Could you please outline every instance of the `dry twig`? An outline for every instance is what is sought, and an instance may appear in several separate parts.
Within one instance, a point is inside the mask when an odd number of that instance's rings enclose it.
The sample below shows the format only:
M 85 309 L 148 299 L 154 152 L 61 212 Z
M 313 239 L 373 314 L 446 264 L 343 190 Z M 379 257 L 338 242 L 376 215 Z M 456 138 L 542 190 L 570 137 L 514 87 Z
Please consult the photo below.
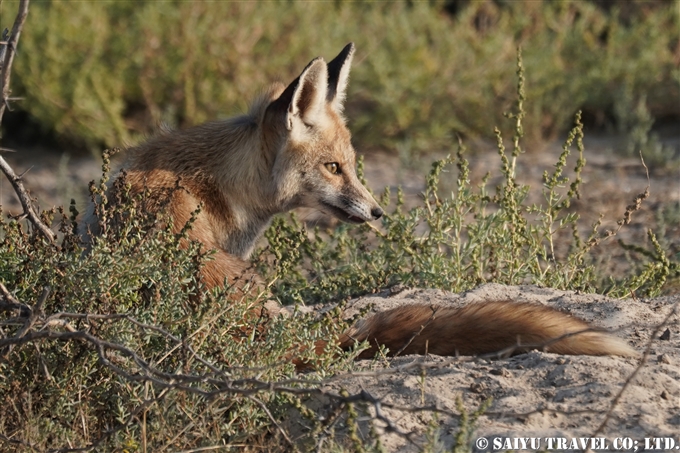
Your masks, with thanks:
M 658 337 L 663 327 L 665 327 L 673 316 L 677 313 L 678 305 L 680 303 L 675 303 L 670 311 L 663 321 L 655 327 L 651 334 L 644 353 L 637 366 L 633 372 L 628 377 L 619 391 L 613 399 L 609 408 L 603 420 L 597 429 L 590 437 L 595 438 L 599 436 L 605 428 L 624 393 L 628 388 L 638 373 L 646 364 L 650 354 L 654 342 Z
M 18 13 L 15 20 L 11 33 L 7 39 L 6 44 L 2 45 L 4 57 L 0 63 L 2 67 L 0 81 L 0 124 L 5 110 L 9 106 L 10 96 L 10 84 L 12 64 L 13 63 L 19 38 L 28 13 L 29 0 L 21 0 Z M 22 179 L 22 175 L 17 175 L 9 164 L 0 155 L 0 168 L 5 174 L 12 185 L 18 197 L 24 212 L 17 218 L 27 218 L 36 229 L 50 242 L 54 242 L 56 238 L 55 234 L 48 226 L 44 224 L 36 210 L 33 206 L 33 201 L 23 185 Z
M 306 397 L 320 398 L 328 402 L 327 408 L 342 407 L 354 403 L 364 403 L 373 409 L 370 419 L 383 425 L 383 429 L 399 436 L 411 443 L 415 443 L 414 432 L 405 431 L 399 428 L 394 418 L 385 413 L 383 409 L 407 413 L 423 412 L 440 414 L 456 418 L 460 416 L 457 412 L 437 405 L 405 406 L 394 404 L 363 389 L 354 394 L 338 393 L 327 386 L 332 383 L 358 377 L 374 377 L 390 374 L 441 369 L 456 363 L 479 360 L 479 357 L 456 357 L 437 362 L 427 362 L 422 358 L 406 364 L 387 369 L 362 372 L 352 372 L 320 380 L 296 377 L 276 382 L 270 382 L 252 378 L 232 379 L 228 370 L 224 370 L 202 357 L 189 344 L 161 327 L 145 324 L 126 314 L 45 313 L 40 309 L 39 302 L 22 316 L 26 319 L 21 333 L 9 338 L 0 338 L 0 347 L 34 344 L 52 340 L 67 342 L 76 340 L 87 343 L 98 355 L 100 364 L 129 382 L 149 383 L 162 390 L 159 397 L 142 403 L 125 422 L 112 428 L 87 446 L 58 450 L 63 452 L 74 451 L 93 451 L 113 434 L 134 422 L 133 414 L 138 415 L 155 402 L 175 391 L 197 394 L 209 400 L 221 395 L 229 395 L 245 397 L 260 406 L 291 447 L 295 444 L 281 425 L 277 425 L 275 419 L 258 396 L 267 393 L 281 393 Z M 122 344 L 110 341 L 88 332 L 91 324 L 96 321 L 103 322 L 126 322 L 143 331 L 152 332 L 163 337 L 183 349 L 207 368 L 207 373 L 167 373 L 145 359 L 135 351 Z M 609 411 L 586 409 L 574 412 L 562 411 L 545 407 L 533 412 L 551 412 L 569 415 L 580 413 L 605 414 L 604 426 L 625 389 L 634 377 L 634 372 L 612 403 Z M 14 305 L 24 306 L 21 302 L 7 292 L 1 291 L 3 297 Z M 25 445 L 30 445 L 3 433 L 0 440 Z M 86 321 L 80 328 L 86 330 L 77 330 L 69 324 L 69 320 Z M 497 413 L 487 412 L 486 416 L 519 416 L 528 414 Z M 655 327 L 656 333 L 670 320 L 670 315 L 663 323 Z M 338 420 L 337 416 L 328 421 Z M 489 357 L 499 356 L 490 353 Z
M 16 52 L 17 44 L 25 22 L 28 12 L 29 0 L 21 0 L 19 6 L 19 10 L 10 34 L 6 39 L 6 44 L 3 44 L 3 51 L 0 51 L 0 54 L 4 54 L 4 58 L 0 63 L 2 70 L 2 75 L 0 79 L 0 93 L 2 97 L 2 101 L 0 104 L 0 122 L 1 122 L 4 111 L 8 105 L 10 90 L 11 69 Z

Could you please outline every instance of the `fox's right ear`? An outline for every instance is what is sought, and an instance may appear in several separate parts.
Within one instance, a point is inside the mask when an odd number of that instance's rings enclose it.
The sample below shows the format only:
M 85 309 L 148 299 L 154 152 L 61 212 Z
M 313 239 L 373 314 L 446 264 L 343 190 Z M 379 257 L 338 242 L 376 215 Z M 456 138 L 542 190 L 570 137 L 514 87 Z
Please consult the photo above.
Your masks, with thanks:
M 321 58 L 316 58 L 310 62 L 297 79 L 292 82 L 275 101 L 270 104 L 270 108 L 279 113 L 283 113 L 286 129 L 292 132 L 297 125 L 314 124 L 323 116 L 327 94 L 327 88 L 328 72 L 326 62 Z
M 327 101 L 334 107 L 336 111 L 341 112 L 343 108 L 351 64 L 355 50 L 354 44 L 350 42 L 343 49 L 333 60 L 328 63 L 328 86 Z

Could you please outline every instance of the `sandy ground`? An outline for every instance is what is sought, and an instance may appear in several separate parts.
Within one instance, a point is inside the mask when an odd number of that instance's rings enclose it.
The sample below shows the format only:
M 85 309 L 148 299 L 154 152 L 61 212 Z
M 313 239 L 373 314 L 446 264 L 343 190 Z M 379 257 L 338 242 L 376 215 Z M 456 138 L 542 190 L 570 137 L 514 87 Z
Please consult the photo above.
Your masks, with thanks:
M 384 422 L 375 422 L 387 451 L 419 451 L 429 432 L 436 432 L 442 448 L 451 446 L 460 421 L 456 400 L 460 398 L 468 411 L 473 411 L 490 396 L 494 400 L 475 425 L 469 441 L 477 451 L 523 449 L 521 445 L 503 443 L 509 438 L 541 438 L 542 444 L 529 450 L 585 450 L 570 444 L 547 444 L 547 438 L 563 438 L 570 442 L 577 437 L 594 435 L 613 406 L 613 412 L 599 435 L 607 437 L 608 448 L 593 448 L 593 451 L 643 451 L 647 438 L 666 437 L 680 444 L 680 328 L 676 315 L 653 339 L 649 352 L 636 376 L 630 379 L 640 364 L 640 360 L 614 357 L 563 356 L 536 351 L 507 359 L 494 360 L 430 357 L 401 357 L 391 361 L 361 362 L 360 366 L 368 370 L 382 370 L 374 376 L 354 377 L 334 382 L 326 390 L 339 391 L 341 387 L 354 394 L 364 390 L 382 402 L 381 410 L 393 426 L 389 430 Z M 363 299 L 356 304 L 373 304 L 376 310 L 407 303 L 462 305 L 480 300 L 509 299 L 550 305 L 591 321 L 596 325 L 614 330 L 641 353 L 649 345 L 654 331 L 680 299 L 680 295 L 650 300 L 612 300 L 602 296 L 577 294 L 532 287 L 510 287 L 488 285 L 461 295 L 432 290 L 408 289 L 393 295 L 389 290 L 378 296 Z M 644 170 L 635 159 L 620 159 L 605 146 L 586 142 L 589 164 L 584 172 L 584 196 L 578 207 L 586 227 L 603 212 L 610 223 L 619 218 L 634 196 L 645 189 L 647 182 Z M 35 150 L 5 156 L 18 174 L 28 170 L 24 178 L 26 186 L 38 197 L 43 208 L 65 203 L 72 197 L 84 202 L 87 182 L 98 177 L 100 165 L 92 158 L 70 158 Z M 424 172 L 433 158 L 424 159 L 407 168 L 396 158 L 375 154 L 366 159 L 366 176 L 374 191 L 379 194 L 385 186 L 404 186 L 408 205 L 417 202 L 424 187 Z M 645 229 L 658 224 L 658 216 L 664 206 L 680 206 L 680 168 L 652 170 L 650 196 L 626 233 L 631 240 L 644 241 Z M 559 144 L 554 144 L 541 153 L 522 156 L 518 173 L 535 187 L 540 187 L 542 170 L 550 169 L 559 154 Z M 498 157 L 491 152 L 471 155 L 472 179 L 477 182 L 488 170 L 498 169 Z M 20 208 L 9 184 L 3 177 L 0 181 L 0 202 L 5 213 L 20 213 Z M 669 253 L 680 253 L 680 221 L 664 224 Z M 304 423 L 291 421 L 291 433 L 304 432 Z M 613 443 L 616 438 L 630 438 L 630 448 Z M 310 400 L 309 404 L 322 412 L 325 402 Z M 667 328 L 670 334 L 669 339 L 657 339 Z M 362 420 L 364 431 L 373 422 Z M 413 409 L 437 407 L 438 411 Z M 625 385 L 625 391 L 617 402 L 617 396 Z M 307 212 L 308 220 L 319 221 Z
M 385 310 L 401 304 L 417 304 L 460 306 L 485 300 L 511 300 L 544 304 L 583 318 L 622 337 L 642 355 L 638 358 L 567 356 L 535 351 L 510 358 L 493 360 L 479 359 L 412 356 L 361 362 L 360 368 L 376 375 L 349 377 L 327 386 L 326 390 L 336 392 L 345 389 L 351 394 L 366 392 L 380 401 L 381 412 L 392 425 L 374 419 L 376 409 L 370 404 L 360 425 L 365 436 L 371 423 L 380 433 L 385 450 L 391 452 L 420 451 L 429 434 L 435 432 L 443 451 L 450 451 L 460 424 L 456 402 L 460 398 L 468 412 L 474 412 L 487 398 L 492 398 L 491 405 L 475 424 L 469 439 L 473 451 L 539 450 L 583 451 L 581 443 L 574 449 L 573 438 L 606 438 L 605 443 L 587 445 L 594 451 L 643 451 L 645 446 L 657 446 L 651 438 L 671 438 L 680 450 L 680 342 L 678 316 L 674 314 L 663 327 L 658 328 L 680 302 L 680 295 L 650 300 L 614 300 L 598 295 L 573 293 L 529 286 L 516 287 L 488 284 L 460 295 L 434 290 L 406 289 L 395 294 L 386 291 L 377 296 L 360 299 L 350 304 L 350 309 L 371 304 L 374 311 Z M 516 438 L 534 438 L 534 448 L 514 443 Z M 323 410 L 326 401 L 314 399 L 307 403 L 317 410 Z M 613 407 L 612 414 L 601 431 L 597 430 Z M 305 428 L 298 424 L 293 431 L 302 432 Z
M 645 171 L 638 158 L 623 158 L 615 151 L 619 145 L 613 136 L 594 136 L 585 138 L 587 164 L 583 172 L 582 198 L 576 207 L 588 225 L 596 220 L 601 212 L 605 215 L 605 222 L 615 222 L 636 194 L 643 191 L 648 183 Z M 68 204 L 72 197 L 80 204 L 85 204 L 87 197 L 87 183 L 101 177 L 101 162 L 88 155 L 72 155 L 67 152 L 36 148 L 28 148 L 15 153 L 2 154 L 18 175 L 24 173 L 25 185 L 38 199 L 42 208 Z M 399 157 L 379 152 L 365 154 L 365 176 L 370 187 L 377 194 L 381 194 L 386 186 L 395 195 L 398 187 L 403 188 L 407 207 L 417 204 L 425 187 L 425 176 L 434 160 L 445 157 L 451 150 L 428 154 L 417 158 Z M 660 206 L 680 203 L 680 162 L 676 161 L 670 165 L 650 164 L 650 195 L 641 212 L 645 222 L 651 219 Z M 541 178 L 544 171 L 551 171 L 561 151 L 561 141 L 541 144 L 540 150 L 532 149 L 518 158 L 517 174 L 520 183 L 531 185 L 533 200 L 541 201 Z M 494 187 L 499 181 L 499 158 L 492 143 L 484 142 L 468 143 L 470 150 L 466 156 L 470 160 L 472 185 L 478 184 L 487 172 L 493 174 L 488 187 Z M 8 181 L 4 177 L 0 179 L 0 205 L 10 212 L 20 211 L 20 206 Z M 665 145 L 680 151 L 680 135 L 676 132 L 664 141 Z M 448 171 L 442 175 L 442 187 L 452 187 L 457 173 Z M 320 213 L 309 213 L 306 217 L 315 222 L 328 217 Z M 575 162 L 575 156 L 571 156 L 564 173 L 570 176 Z M 114 158 L 114 167 L 124 161 L 124 152 Z

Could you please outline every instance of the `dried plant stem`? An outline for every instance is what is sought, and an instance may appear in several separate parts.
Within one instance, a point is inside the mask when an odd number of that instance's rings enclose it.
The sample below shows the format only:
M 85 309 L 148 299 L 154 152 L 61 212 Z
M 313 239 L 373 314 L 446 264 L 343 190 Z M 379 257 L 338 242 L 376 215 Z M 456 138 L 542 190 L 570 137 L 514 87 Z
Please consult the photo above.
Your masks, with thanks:
M 8 110 L 9 103 L 11 70 L 19 38 L 28 13 L 29 0 L 21 0 L 18 13 L 15 20 L 11 33 L 3 47 L 1 54 L 4 54 L 4 58 L 0 63 L 1 67 L 0 88 L 1 99 L 0 102 L 0 124 L 6 108 Z M 30 196 L 25 188 L 24 188 L 21 175 L 17 175 L 9 164 L 0 155 L 0 168 L 7 177 L 15 191 L 23 208 L 23 212 L 18 218 L 27 218 L 36 229 L 47 239 L 52 243 L 56 239 L 56 235 L 48 226 L 43 223 L 34 207 Z
M 47 239 L 51 242 L 55 242 L 56 235 L 48 226 L 44 224 L 33 206 L 32 200 L 24 186 L 20 175 L 16 175 L 11 166 L 0 156 L 0 168 L 4 173 L 12 185 L 19 199 L 24 211 L 18 218 L 27 218 L 36 229 Z
M 632 383 L 634 379 L 642 368 L 647 364 L 647 361 L 651 353 L 652 347 L 663 327 L 665 327 L 673 316 L 676 315 L 678 308 L 678 303 L 675 303 L 664 320 L 653 329 L 642 357 L 634 370 L 628 377 L 617 394 L 613 399 L 608 410 L 601 423 L 595 431 L 590 437 L 593 438 L 598 437 L 603 431 L 611 418 L 613 413 L 621 399 L 624 393 Z
M 2 96 L 2 101 L 0 104 L 0 122 L 1 122 L 5 109 L 8 105 L 8 100 L 10 92 L 9 86 L 10 86 L 11 69 L 15 54 L 18 41 L 25 21 L 28 13 L 28 8 L 29 0 L 20 0 L 19 11 L 16 18 L 10 35 L 5 45 L 5 52 L 0 52 L 5 54 L 3 61 L 0 61 L 2 72 L 0 83 L 0 92 Z

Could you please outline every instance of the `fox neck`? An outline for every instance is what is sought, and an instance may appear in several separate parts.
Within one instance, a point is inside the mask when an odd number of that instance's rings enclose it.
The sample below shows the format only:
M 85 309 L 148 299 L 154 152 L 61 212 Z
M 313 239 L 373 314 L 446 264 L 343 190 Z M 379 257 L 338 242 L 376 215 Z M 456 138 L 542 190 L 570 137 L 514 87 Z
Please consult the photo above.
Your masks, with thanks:
M 261 126 L 252 122 L 249 117 L 230 119 L 227 128 L 224 123 L 216 127 L 224 132 L 220 135 L 210 134 L 217 139 L 213 146 L 206 146 L 207 150 L 215 149 L 214 153 L 206 152 L 202 161 L 202 169 L 197 174 L 210 175 L 207 187 L 213 184 L 217 191 L 216 195 L 220 200 L 219 206 L 206 206 L 209 216 L 215 224 L 215 238 L 220 248 L 243 259 L 248 258 L 257 242 L 264 232 L 274 215 L 287 211 L 297 206 L 295 194 L 281 193 L 281 176 L 275 172 L 275 162 L 279 144 L 274 141 L 268 141 Z M 199 201 L 206 203 L 205 196 L 201 196 Z
M 181 196 L 173 214 L 176 218 L 178 228 L 182 227 L 198 204 L 204 205 L 191 235 L 209 247 L 218 248 L 246 260 L 275 214 L 287 211 L 296 205 L 288 196 L 281 196 L 274 168 L 277 154 L 277 141 L 270 137 L 268 141 L 261 122 L 251 116 L 247 116 L 208 123 L 184 130 L 163 134 L 131 150 L 128 165 L 134 183 L 140 191 L 145 186 L 173 188 L 179 180 L 188 193 Z

